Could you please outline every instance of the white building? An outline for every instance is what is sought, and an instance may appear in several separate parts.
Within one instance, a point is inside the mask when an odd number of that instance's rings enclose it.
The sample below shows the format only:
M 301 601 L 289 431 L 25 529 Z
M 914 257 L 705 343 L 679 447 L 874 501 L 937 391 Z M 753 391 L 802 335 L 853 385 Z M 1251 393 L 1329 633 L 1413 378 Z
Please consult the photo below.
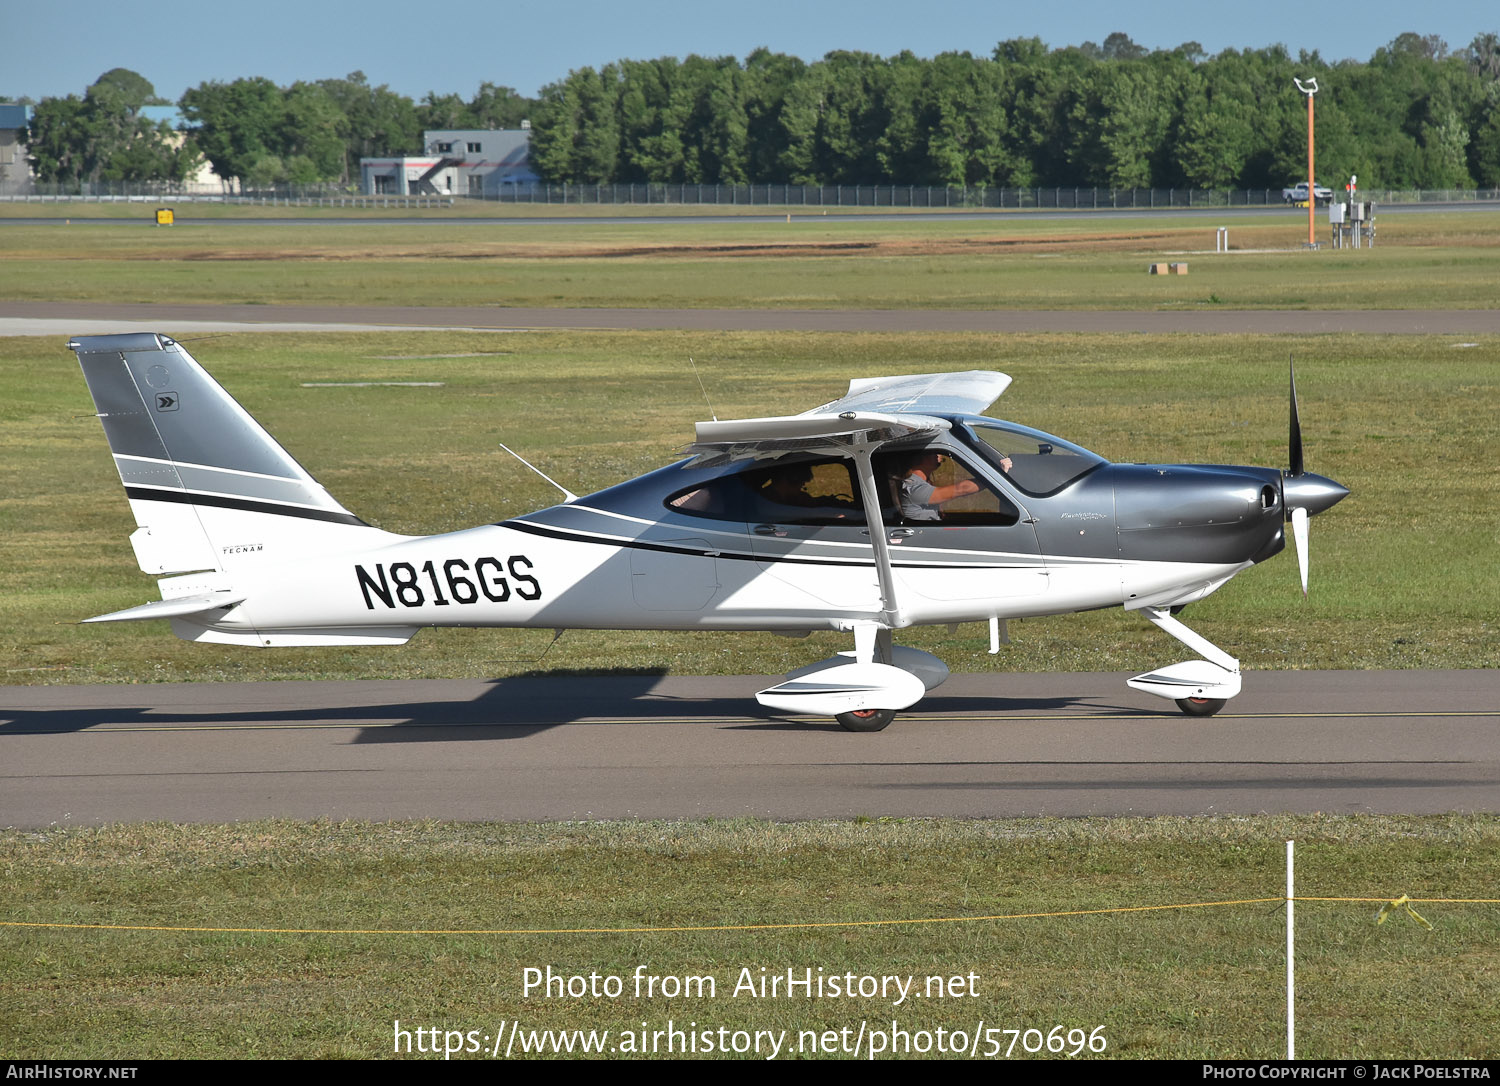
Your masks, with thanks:
M 26 146 L 21 140 L 21 132 L 30 122 L 31 106 L 14 103 L 0 103 L 0 195 L 22 194 L 30 192 L 33 175 L 27 156 Z
M 530 125 L 521 129 L 483 130 L 431 130 L 423 133 L 424 154 L 361 159 L 361 190 L 367 194 L 447 195 L 485 197 L 529 189 L 538 179 L 529 166 Z

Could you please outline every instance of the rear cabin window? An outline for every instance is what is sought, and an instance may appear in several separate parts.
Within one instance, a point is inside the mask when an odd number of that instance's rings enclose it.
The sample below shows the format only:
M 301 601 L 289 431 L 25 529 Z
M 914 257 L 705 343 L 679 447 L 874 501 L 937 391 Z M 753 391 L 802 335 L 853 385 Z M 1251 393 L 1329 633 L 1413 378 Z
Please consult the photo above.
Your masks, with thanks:
M 863 508 L 848 460 L 802 461 L 758 466 L 716 479 L 668 498 L 665 505 L 675 512 L 714 519 L 748 522 L 814 525 L 864 522 Z

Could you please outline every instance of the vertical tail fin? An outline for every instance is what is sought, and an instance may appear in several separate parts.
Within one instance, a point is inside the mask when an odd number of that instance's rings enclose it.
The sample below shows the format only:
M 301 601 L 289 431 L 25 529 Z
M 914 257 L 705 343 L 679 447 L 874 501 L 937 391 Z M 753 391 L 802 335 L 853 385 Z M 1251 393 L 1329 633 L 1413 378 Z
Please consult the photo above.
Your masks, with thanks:
M 153 574 L 216 570 L 369 544 L 372 536 L 395 538 L 370 526 L 339 504 L 177 343 L 164 335 L 140 333 L 75 337 L 68 346 L 77 354 L 139 529 L 131 537 L 142 572 Z

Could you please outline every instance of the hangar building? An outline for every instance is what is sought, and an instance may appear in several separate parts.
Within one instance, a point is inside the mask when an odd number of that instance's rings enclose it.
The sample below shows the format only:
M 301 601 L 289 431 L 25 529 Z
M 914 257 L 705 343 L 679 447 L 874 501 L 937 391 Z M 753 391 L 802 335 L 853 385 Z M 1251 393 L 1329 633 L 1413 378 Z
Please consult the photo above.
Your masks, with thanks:
M 529 165 L 530 136 L 529 121 L 521 129 L 481 130 L 430 130 L 423 133 L 424 154 L 406 156 L 361 158 L 361 191 L 368 194 L 447 195 L 494 198 L 528 190 L 539 180 Z

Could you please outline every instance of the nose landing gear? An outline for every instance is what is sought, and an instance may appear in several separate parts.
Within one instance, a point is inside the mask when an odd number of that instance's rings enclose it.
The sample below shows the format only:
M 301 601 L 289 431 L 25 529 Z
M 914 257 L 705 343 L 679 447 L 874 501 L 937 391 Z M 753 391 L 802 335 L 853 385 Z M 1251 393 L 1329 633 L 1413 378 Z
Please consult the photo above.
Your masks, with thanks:
M 1184 714 L 1197 717 L 1209 717 L 1217 714 L 1227 704 L 1227 699 L 1220 699 L 1196 697 L 1175 699 L 1176 704 Z
M 896 714 L 896 709 L 866 709 L 836 714 L 835 719 L 844 729 L 853 732 L 876 732 L 884 729 L 892 722 Z

